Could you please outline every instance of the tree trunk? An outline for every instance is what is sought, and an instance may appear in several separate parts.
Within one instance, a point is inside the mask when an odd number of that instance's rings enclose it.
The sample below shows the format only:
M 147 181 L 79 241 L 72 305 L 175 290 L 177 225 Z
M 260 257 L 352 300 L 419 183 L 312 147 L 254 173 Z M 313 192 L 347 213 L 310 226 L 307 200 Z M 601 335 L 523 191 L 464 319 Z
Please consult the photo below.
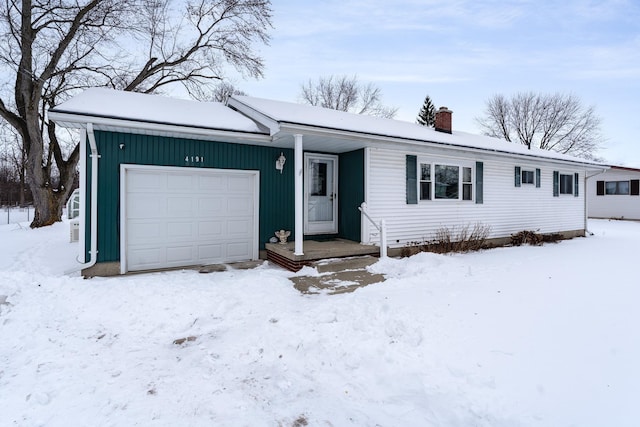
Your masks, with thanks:
M 30 225 L 31 228 L 36 228 L 51 225 L 62 220 L 62 214 L 68 192 L 68 191 L 61 192 L 55 191 L 47 187 L 37 187 L 31 186 L 31 190 L 33 194 L 34 210 L 35 211 L 33 220 Z
M 62 220 L 62 211 L 73 188 L 74 174 L 76 162 L 70 161 L 60 172 L 60 182 L 57 188 L 52 188 L 48 181 L 49 177 L 45 177 L 40 181 L 44 183 L 41 185 L 34 185 L 32 179 L 29 185 L 33 199 L 33 205 L 35 212 L 30 227 L 35 228 L 47 226 Z M 40 168 L 39 174 L 44 175 L 43 169 Z

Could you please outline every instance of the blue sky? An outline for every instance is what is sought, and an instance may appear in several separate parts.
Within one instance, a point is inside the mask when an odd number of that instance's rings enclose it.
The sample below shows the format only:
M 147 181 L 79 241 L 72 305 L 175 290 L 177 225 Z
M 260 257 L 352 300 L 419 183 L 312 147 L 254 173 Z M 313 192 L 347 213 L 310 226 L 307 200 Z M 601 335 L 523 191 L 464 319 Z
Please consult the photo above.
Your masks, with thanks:
M 400 108 L 395 119 L 414 121 L 425 96 L 429 95 L 436 106 L 446 106 L 453 111 L 453 129 L 479 133 L 475 118 L 482 115 L 486 100 L 496 94 L 511 95 L 518 92 L 571 93 L 578 96 L 586 106 L 593 105 L 602 120 L 601 130 L 606 140 L 606 149 L 599 154 L 612 163 L 640 167 L 640 3 L 636 0 L 603 1 L 577 0 L 550 1 L 384 0 L 272 0 L 275 21 L 270 45 L 259 49 L 266 62 L 265 78 L 258 81 L 235 80 L 236 86 L 253 96 L 297 102 L 302 83 L 312 78 L 335 74 L 357 75 L 362 82 L 372 82 L 382 89 L 384 104 Z

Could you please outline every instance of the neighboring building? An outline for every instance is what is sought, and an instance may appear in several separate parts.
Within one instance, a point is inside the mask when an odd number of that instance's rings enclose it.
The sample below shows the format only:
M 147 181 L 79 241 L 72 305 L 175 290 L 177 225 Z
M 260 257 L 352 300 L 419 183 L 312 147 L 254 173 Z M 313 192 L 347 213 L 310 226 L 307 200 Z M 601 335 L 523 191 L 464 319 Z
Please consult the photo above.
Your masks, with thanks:
M 588 216 L 594 218 L 610 218 L 621 219 L 640 220 L 640 169 L 617 166 L 612 166 L 605 172 L 589 179 L 587 189 L 588 193 Z
M 411 123 L 354 114 L 304 105 L 233 95 L 226 104 L 197 102 L 103 89 L 91 89 L 49 111 L 49 118 L 61 126 L 82 128 L 81 156 L 82 256 L 87 261 L 83 274 L 114 274 L 132 271 L 256 259 L 276 230 L 290 230 L 296 256 L 304 253 L 303 239 L 337 237 L 363 243 L 379 244 L 378 233 L 357 209 L 365 201 L 371 218 L 387 221 L 388 246 L 395 249 L 416 241 L 431 240 L 438 228 L 482 224 L 491 228 L 490 239 L 504 239 L 524 229 L 575 236 L 585 235 L 586 225 L 584 179 L 607 168 L 597 163 L 491 138 L 451 130 L 451 110 L 439 109 L 436 130 Z

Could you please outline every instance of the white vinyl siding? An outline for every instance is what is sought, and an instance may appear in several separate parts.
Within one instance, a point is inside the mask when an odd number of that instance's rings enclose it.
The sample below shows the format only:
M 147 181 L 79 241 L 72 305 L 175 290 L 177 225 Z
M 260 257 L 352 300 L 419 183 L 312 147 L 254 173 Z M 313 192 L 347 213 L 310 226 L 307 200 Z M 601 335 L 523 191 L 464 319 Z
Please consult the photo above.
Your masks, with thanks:
M 536 230 L 541 233 L 580 230 L 584 229 L 584 191 L 579 192 L 579 197 L 553 198 L 553 171 L 558 169 L 557 165 L 531 164 L 505 159 L 496 160 L 489 158 L 478 159 L 470 155 L 465 158 L 427 156 L 432 163 L 465 165 L 479 160 L 483 162 L 483 204 L 476 204 L 461 199 L 437 203 L 433 200 L 410 205 L 406 203 L 405 190 L 406 183 L 405 162 L 407 154 L 414 154 L 420 159 L 426 158 L 424 154 L 370 148 L 367 189 L 367 203 L 370 214 L 374 219 L 386 219 L 389 247 L 401 247 L 410 242 L 431 239 L 440 227 L 473 225 L 478 222 L 491 227 L 490 238 L 505 237 L 523 230 Z M 541 189 L 531 185 L 518 188 L 514 187 L 514 167 L 517 163 L 528 170 L 541 169 Z M 369 228 L 369 242 L 377 242 L 375 229 Z M 580 172 L 581 180 L 585 173 Z
M 640 196 L 627 194 L 611 194 L 597 195 L 597 181 L 611 182 L 636 180 L 640 179 L 640 171 L 632 171 L 616 169 L 611 169 L 602 174 L 599 174 L 589 178 L 587 182 L 587 190 L 588 216 L 595 218 L 616 218 L 640 220 Z

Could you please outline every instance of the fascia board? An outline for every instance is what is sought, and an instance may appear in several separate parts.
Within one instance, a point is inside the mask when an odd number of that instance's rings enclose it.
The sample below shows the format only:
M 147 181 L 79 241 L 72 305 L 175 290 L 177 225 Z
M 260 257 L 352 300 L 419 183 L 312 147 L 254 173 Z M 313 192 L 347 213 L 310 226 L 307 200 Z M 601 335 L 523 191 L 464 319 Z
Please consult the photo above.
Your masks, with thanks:
M 227 100 L 226 105 L 236 111 L 246 116 L 259 124 L 268 128 L 270 132 L 270 136 L 273 136 L 280 131 L 280 122 L 272 118 L 261 112 L 254 109 L 231 96 Z

